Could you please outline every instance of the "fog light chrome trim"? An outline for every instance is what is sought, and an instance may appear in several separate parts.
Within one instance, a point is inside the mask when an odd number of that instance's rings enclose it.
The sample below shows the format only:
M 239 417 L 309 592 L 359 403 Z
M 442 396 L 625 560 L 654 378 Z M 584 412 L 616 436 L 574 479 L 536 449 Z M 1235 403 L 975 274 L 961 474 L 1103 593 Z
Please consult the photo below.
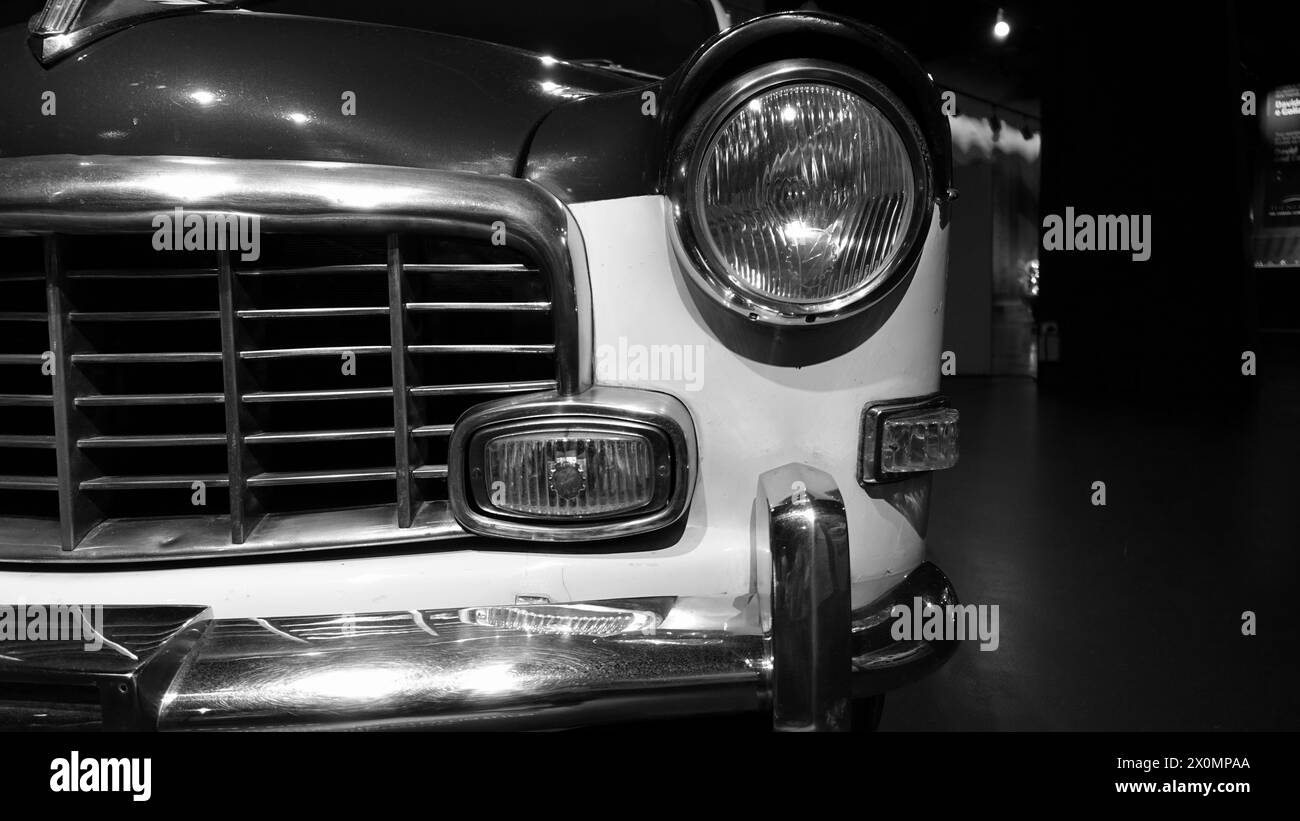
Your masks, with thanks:
M 697 441 L 693 422 L 685 406 L 677 398 L 658 392 L 623 388 L 595 387 L 575 396 L 561 396 L 555 393 L 521 395 L 480 405 L 464 414 L 455 425 L 449 447 L 448 490 L 452 512 L 465 529 L 478 535 L 551 542 L 581 542 L 625 537 L 665 527 L 679 520 L 689 508 L 697 475 Z M 623 515 L 591 519 L 550 519 L 491 509 L 479 502 L 491 495 L 473 469 L 482 463 L 482 433 L 518 427 L 525 429 L 565 425 L 611 429 L 652 429 L 667 444 L 667 492 L 655 495 L 655 504 Z

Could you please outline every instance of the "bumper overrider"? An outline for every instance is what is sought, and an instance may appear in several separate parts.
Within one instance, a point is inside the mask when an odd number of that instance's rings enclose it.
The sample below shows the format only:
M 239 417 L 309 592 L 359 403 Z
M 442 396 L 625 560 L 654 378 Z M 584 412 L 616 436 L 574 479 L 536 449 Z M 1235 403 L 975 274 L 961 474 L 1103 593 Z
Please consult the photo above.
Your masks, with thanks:
M 584 603 L 597 612 L 653 613 L 658 626 L 605 636 L 535 629 L 543 620 L 492 621 L 483 614 L 512 610 L 512 606 L 254 619 L 217 619 L 203 606 L 105 607 L 96 617 L 83 608 L 43 608 L 49 619 L 81 616 L 79 640 L 0 641 L 0 728 L 145 730 L 268 729 L 523 729 L 568 727 L 628 720 L 769 711 L 778 730 L 848 730 L 850 699 L 878 694 L 912 681 L 943 664 L 955 649 L 955 641 L 893 638 L 894 607 L 956 605 L 956 592 L 939 568 L 924 562 L 881 598 L 856 610 L 850 606 L 849 535 L 842 496 L 829 474 L 793 463 L 761 475 L 756 496 L 755 588 L 741 603 L 667 597 Z M 25 640 L 37 632 L 27 623 Z

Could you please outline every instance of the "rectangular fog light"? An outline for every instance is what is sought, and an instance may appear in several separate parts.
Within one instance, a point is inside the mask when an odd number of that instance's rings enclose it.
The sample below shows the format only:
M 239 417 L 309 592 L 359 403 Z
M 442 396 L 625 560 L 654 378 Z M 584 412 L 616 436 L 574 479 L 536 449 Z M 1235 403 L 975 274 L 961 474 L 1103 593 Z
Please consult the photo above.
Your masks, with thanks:
M 868 407 L 863 416 L 861 451 L 859 457 L 859 481 L 867 484 L 903 478 L 916 473 L 951 468 L 958 462 L 958 410 L 949 407 L 942 397 L 930 397 L 923 399 L 878 403 Z

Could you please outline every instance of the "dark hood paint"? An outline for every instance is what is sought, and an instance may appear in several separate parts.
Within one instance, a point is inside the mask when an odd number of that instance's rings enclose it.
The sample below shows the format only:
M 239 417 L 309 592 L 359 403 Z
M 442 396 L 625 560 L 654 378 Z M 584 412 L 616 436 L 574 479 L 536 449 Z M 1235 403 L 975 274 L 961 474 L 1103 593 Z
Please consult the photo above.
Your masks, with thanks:
M 142 23 L 98 42 L 46 69 L 29 52 L 25 25 L 0 30 L 0 157 L 52 154 L 174 155 L 356 162 L 516 175 L 535 127 L 554 108 L 581 96 L 628 88 L 636 82 L 604 72 L 563 63 L 545 64 L 537 55 L 480 41 L 420 31 L 321 19 L 226 11 L 212 11 Z M 56 115 L 42 115 L 42 94 L 50 90 L 56 94 Z M 356 116 L 342 114 L 346 90 L 356 93 Z
M 484 0 L 234 0 L 239 7 L 259 12 L 297 14 L 390 25 L 467 37 L 573 60 L 602 58 L 627 67 L 663 76 L 678 68 L 698 46 L 718 32 L 718 19 L 710 0 L 500 0 L 493 0 L 488 12 Z

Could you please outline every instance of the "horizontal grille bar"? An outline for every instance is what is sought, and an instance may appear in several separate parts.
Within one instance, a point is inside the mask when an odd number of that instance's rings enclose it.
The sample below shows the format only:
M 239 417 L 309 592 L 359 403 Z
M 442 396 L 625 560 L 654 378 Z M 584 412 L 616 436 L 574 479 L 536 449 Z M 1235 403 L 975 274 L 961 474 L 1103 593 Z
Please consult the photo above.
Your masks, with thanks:
M 174 363 L 221 362 L 221 352 L 148 352 L 144 353 L 89 353 L 73 354 L 71 358 L 75 364 L 120 364 L 143 363 Z
M 71 279 L 152 279 L 156 277 L 200 279 L 215 279 L 217 275 L 216 270 L 202 269 L 161 269 L 137 270 L 126 268 L 120 269 L 82 269 L 67 271 L 67 277 Z
M 387 270 L 386 265 L 381 263 L 369 264 L 303 266 L 293 266 L 270 269 L 242 269 L 238 272 L 239 276 L 312 275 L 343 274 L 358 274 L 362 273 L 385 274 Z
M 409 391 L 412 395 L 425 397 L 476 394 L 504 394 L 554 390 L 557 384 L 554 380 L 538 380 L 518 383 L 486 383 L 411 387 Z
M 349 346 L 252 350 L 240 351 L 240 358 L 245 360 L 266 359 L 280 359 L 315 356 L 339 356 L 347 354 L 364 355 L 391 355 L 391 346 L 383 345 L 372 346 Z
M 26 476 L 0 475 L 0 488 L 4 489 L 21 490 L 58 490 L 57 477 L 39 476 Z
M 237 312 L 237 316 L 241 319 L 282 319 L 323 317 L 328 318 L 366 316 L 387 316 L 389 312 L 388 306 L 373 306 L 367 307 L 292 308 L 268 309 L 245 309 Z
M 246 442 L 257 444 L 283 444 L 352 441 L 375 439 L 391 439 L 394 435 L 393 428 L 376 428 L 378 429 L 333 430 L 250 434 L 245 437 Z
M 68 315 L 73 322 L 126 322 L 149 321 L 181 322 L 215 320 L 221 319 L 217 311 L 130 311 L 96 312 L 74 311 Z
M 412 354 L 532 354 L 554 354 L 555 346 L 551 344 L 536 345 L 494 344 L 437 344 L 435 345 L 407 345 L 407 351 Z
M 202 435 L 185 434 L 173 436 L 160 435 L 91 436 L 79 439 L 76 444 L 82 448 L 166 447 L 225 445 L 227 441 L 226 434 L 208 434 Z
M 158 489 L 190 489 L 195 482 L 201 482 L 209 487 L 222 488 L 228 485 L 228 476 L 224 474 L 211 474 L 207 475 L 179 476 L 106 476 L 82 481 L 79 486 L 84 490 L 135 490 Z
M 469 271 L 488 272 L 486 271 L 515 273 L 537 273 L 537 269 L 519 264 L 492 264 L 476 265 L 454 264 L 405 264 L 404 271 L 408 273 L 435 273 Z
M 0 447 L 29 448 L 53 448 L 55 444 L 55 436 L 36 435 L 0 434 Z
M 550 311 L 551 303 L 544 301 L 534 301 L 532 302 L 415 302 L 406 304 L 406 310 L 413 312 L 489 312 Z
M 15 407 L 53 407 L 53 398 L 51 395 L 31 394 L 0 394 L 0 406 Z
M 265 403 L 311 401 L 327 401 L 361 399 L 384 398 L 393 396 L 391 388 L 377 388 L 373 389 L 350 389 L 307 391 L 267 391 L 244 394 L 242 398 L 245 403 Z
M 248 477 L 247 482 L 251 487 L 267 487 L 289 485 L 320 484 L 393 480 L 397 477 L 396 471 L 390 468 L 365 470 L 329 470 L 273 473 L 263 473 Z
M 418 437 L 435 437 L 450 436 L 455 425 L 447 424 L 441 425 L 425 425 L 417 427 L 412 430 L 412 435 Z
M 138 394 L 77 396 L 73 402 L 79 407 L 143 406 L 223 404 L 225 395 L 218 393 L 186 393 L 184 394 Z

